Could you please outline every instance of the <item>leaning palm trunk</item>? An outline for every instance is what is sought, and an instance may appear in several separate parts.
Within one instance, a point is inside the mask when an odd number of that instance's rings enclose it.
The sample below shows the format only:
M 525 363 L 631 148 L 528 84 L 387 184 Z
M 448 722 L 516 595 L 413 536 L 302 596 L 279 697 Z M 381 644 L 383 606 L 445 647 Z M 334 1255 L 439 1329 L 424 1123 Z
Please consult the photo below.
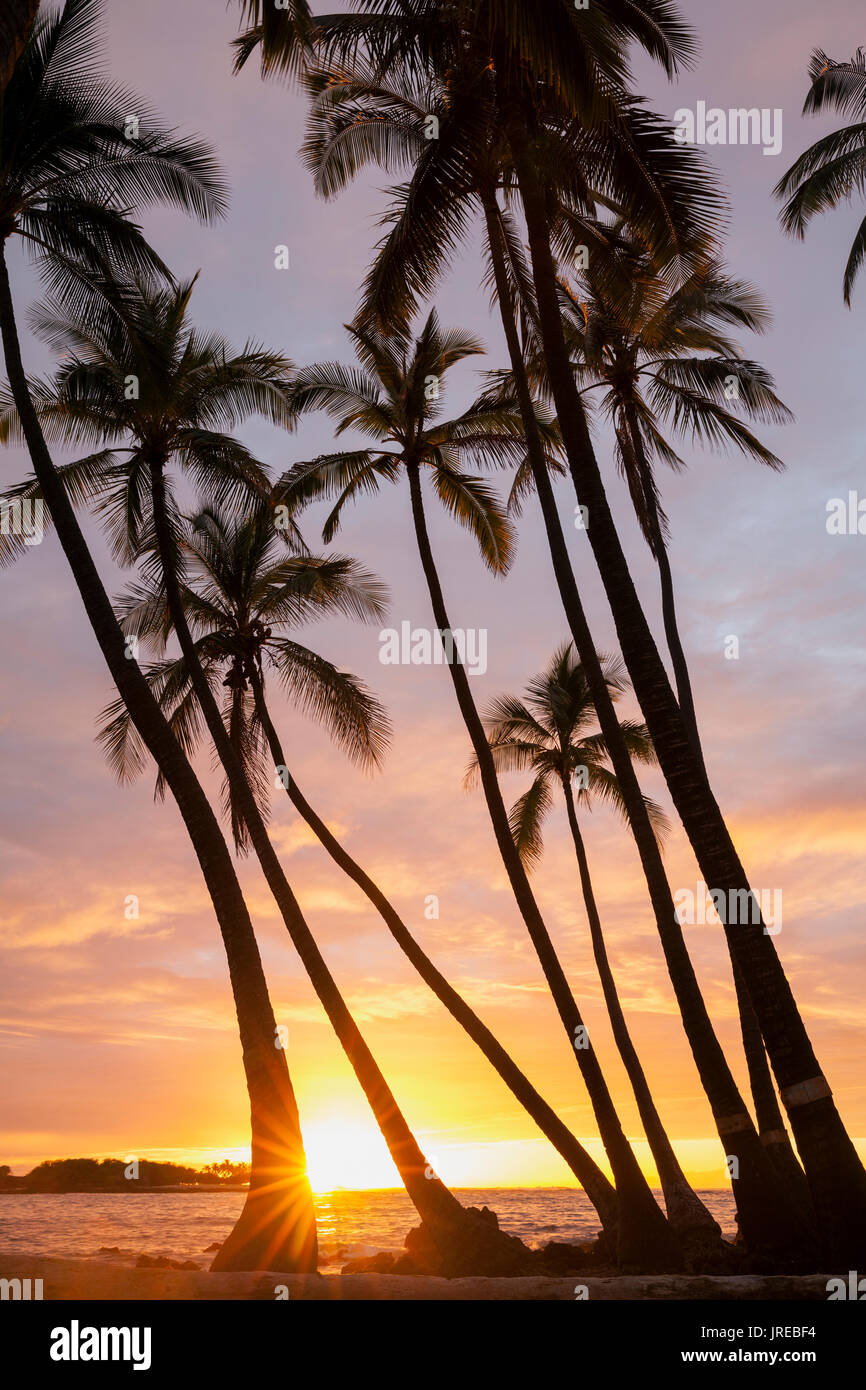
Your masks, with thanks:
M 814 1208 L 808 1182 L 786 1130 L 767 1059 L 759 1023 L 738 967 L 734 960 L 733 975 L 742 1035 L 759 1135 L 773 1165 L 801 1212 L 801 1219 L 813 1230 L 816 1224 Z
M 631 1038 L 619 998 L 615 981 L 608 957 L 590 874 L 586 851 L 578 823 L 571 784 L 566 776 L 562 780 L 569 824 L 573 839 L 589 927 L 593 953 L 614 1038 L 634 1093 L 642 1124 L 656 1164 L 665 1200 L 668 1218 L 687 1249 L 694 1247 L 696 1254 L 709 1243 L 719 1245 L 720 1227 L 688 1182 L 673 1149 L 653 1100 L 642 1066 Z
M 5 0 L 0 16 L 0 99 L 3 94 L 33 26 L 39 6 L 39 0 Z
M 645 1268 L 668 1268 L 682 1258 L 676 1240 L 656 1203 L 624 1133 L 593 1048 L 586 1045 L 588 1039 L 581 1016 L 533 894 L 513 840 L 490 748 L 469 687 L 465 669 L 455 651 L 447 657 L 459 707 L 476 755 L 481 782 L 500 854 L 520 911 L 541 964 L 566 1033 L 573 1045 L 613 1172 L 619 1203 L 618 1244 L 620 1263 Z M 407 460 L 413 518 L 418 546 L 434 616 L 443 641 L 451 628 L 427 530 L 419 466 Z
M 755 903 L 747 877 L 704 772 L 694 754 L 679 709 L 634 586 L 610 510 L 564 340 L 544 193 L 539 184 L 523 120 L 511 117 L 509 131 L 527 227 L 545 359 L 579 503 L 587 507 L 590 522 L 587 533 L 615 620 L 619 643 L 672 798 L 691 843 L 705 881 L 730 901 Z M 826 1254 L 836 1260 L 861 1260 L 866 1246 L 866 1172 L 834 1103 L 770 936 L 759 919 L 755 924 L 725 923 L 726 935 L 749 991 L 810 1185 Z
M 238 807 L 264 875 L 298 954 L 359 1081 L 407 1191 L 451 1273 L 508 1271 L 521 1265 L 526 1249 L 514 1238 L 505 1235 L 468 1212 L 434 1173 L 420 1148 L 381 1071 L 349 1011 L 308 926 L 276 854 L 202 667 L 186 619 L 177 573 L 174 545 L 167 509 L 162 460 L 152 459 L 150 463 L 154 526 L 165 585 L 168 610 L 200 708 L 227 779 L 233 805 Z
M 334 861 L 362 891 L 381 916 L 395 941 L 436 996 L 477 1045 L 502 1079 L 574 1173 L 596 1210 L 606 1233 L 614 1236 L 617 1220 L 617 1196 L 614 1188 L 589 1154 L 532 1085 L 488 1028 L 438 970 L 412 935 L 393 905 L 370 877 L 350 855 L 307 801 L 294 778 L 290 774 L 286 780 L 286 791 L 292 803 Z M 282 746 L 269 712 L 260 675 L 254 670 L 250 676 L 258 717 L 266 736 L 275 767 L 287 767 Z
M 732 964 L 741 1030 L 759 1134 L 775 1166 L 791 1189 L 805 1213 L 811 1213 L 811 1197 L 805 1177 L 786 1130 L 772 1081 L 761 1030 L 738 964 L 732 954 Z M 678 625 L 673 579 L 667 547 L 661 524 L 651 473 L 634 405 L 627 403 L 625 411 L 629 440 L 646 501 L 649 533 L 659 572 L 664 632 L 674 674 L 678 701 L 692 746 L 703 767 L 705 766 L 689 671 Z
M 705 771 L 705 767 L 689 671 L 678 627 L 673 580 L 667 548 L 661 525 L 653 480 L 643 443 L 636 411 L 633 404 L 626 404 L 625 411 L 629 440 L 645 498 L 651 546 L 659 571 L 664 631 L 676 683 L 677 698 L 683 721 L 694 752 Z
M 527 440 L 527 449 L 547 534 L 555 576 L 575 645 L 586 674 L 599 722 L 623 796 L 650 895 L 665 959 L 687 1036 L 727 1157 L 736 1161 L 731 1170 L 740 1172 L 734 1188 L 742 1231 L 751 1248 L 785 1252 L 798 1243 L 793 1212 L 776 1179 L 714 1031 L 680 927 L 656 838 L 618 721 L 579 596 L 545 461 L 514 315 L 500 235 L 499 210 L 492 190 L 485 199 L 485 212 L 498 300 Z
M 243 1048 L 243 1061 L 251 1109 L 251 1180 L 242 1214 L 212 1267 L 306 1272 L 317 1268 L 316 1229 L 297 1108 L 284 1053 L 275 1047 L 277 1031 L 252 924 L 221 831 L 197 779 L 170 730 L 136 662 L 126 659 L 125 642 L 65 491 L 56 474 L 30 395 L 23 370 L 5 255 L 0 256 L 0 325 L 9 380 L 35 473 L 103 656 L 132 720 L 170 788 L 186 825 L 216 912 L 226 952 Z

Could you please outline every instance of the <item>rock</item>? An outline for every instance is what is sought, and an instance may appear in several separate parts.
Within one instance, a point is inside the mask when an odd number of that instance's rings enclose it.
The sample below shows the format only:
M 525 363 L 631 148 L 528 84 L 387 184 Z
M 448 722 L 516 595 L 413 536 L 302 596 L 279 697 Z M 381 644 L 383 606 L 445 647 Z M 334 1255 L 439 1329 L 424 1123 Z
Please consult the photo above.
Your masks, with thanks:
M 136 1268 L 187 1270 L 200 1272 L 201 1268 L 198 1264 L 192 1261 L 179 1261 L 163 1256 L 152 1256 L 142 1253 L 136 1261 Z
M 99 1248 L 98 1253 L 114 1254 L 118 1255 L 122 1253 L 121 1248 L 116 1246 L 110 1247 L 103 1246 Z
M 417 1227 L 410 1229 L 405 1238 L 404 1245 L 406 1252 L 420 1272 L 432 1274 L 440 1274 L 444 1272 L 442 1268 L 442 1259 L 437 1245 L 424 1222 Z
M 465 1209 L 470 1213 L 476 1216 L 498 1230 L 499 1226 L 498 1218 L 495 1212 L 486 1206 L 481 1208 L 471 1207 Z
M 537 1266 L 537 1272 L 552 1275 L 561 1275 L 578 1274 L 597 1266 L 597 1259 L 594 1246 L 585 1244 L 569 1244 L 552 1241 L 533 1253 Z
M 533 1254 L 520 1239 L 500 1231 L 497 1215 L 488 1208 L 463 1208 L 452 1222 L 437 1228 L 435 1233 L 423 1222 L 407 1234 L 405 1248 L 420 1272 L 453 1278 L 477 1275 L 514 1277 L 534 1272 Z
M 206 1254 L 215 1252 L 221 1249 L 222 1242 L 214 1241 L 202 1252 Z

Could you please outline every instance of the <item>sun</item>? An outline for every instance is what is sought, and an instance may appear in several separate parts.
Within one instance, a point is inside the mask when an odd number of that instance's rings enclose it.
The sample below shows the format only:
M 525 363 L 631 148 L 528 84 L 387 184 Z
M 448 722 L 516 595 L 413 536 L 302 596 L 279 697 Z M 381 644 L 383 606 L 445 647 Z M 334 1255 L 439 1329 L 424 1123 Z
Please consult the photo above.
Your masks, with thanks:
M 400 1178 L 383 1138 L 375 1127 L 334 1117 L 312 1122 L 304 1127 L 303 1137 L 310 1183 L 314 1192 L 328 1192 L 337 1188 L 366 1189 L 400 1186 Z

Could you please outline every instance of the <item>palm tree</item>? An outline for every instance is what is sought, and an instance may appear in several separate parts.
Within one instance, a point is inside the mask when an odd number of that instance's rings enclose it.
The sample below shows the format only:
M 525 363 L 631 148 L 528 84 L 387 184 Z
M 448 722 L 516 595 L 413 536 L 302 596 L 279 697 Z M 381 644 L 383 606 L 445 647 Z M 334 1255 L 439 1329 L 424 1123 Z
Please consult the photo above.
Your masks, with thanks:
M 708 1244 L 718 1245 L 719 1227 L 686 1179 L 662 1123 L 627 1026 L 607 952 L 585 847 L 577 819 L 577 806 L 590 811 L 594 799 L 608 805 L 627 820 L 627 811 L 617 779 L 610 767 L 603 735 L 592 728 L 596 713 L 586 677 L 570 642 L 557 649 L 544 672 L 528 683 L 524 698 L 503 696 L 492 702 L 483 722 L 498 771 L 531 771 L 532 784 L 513 806 L 509 817 L 515 844 L 527 869 L 539 862 L 543 851 L 542 827 L 557 792 L 563 795 L 575 850 L 593 951 L 614 1038 L 629 1078 L 662 1185 L 668 1218 L 685 1246 L 705 1254 Z M 632 759 L 648 764 L 656 761 L 646 727 L 633 721 L 619 721 Z M 611 698 L 615 703 L 629 687 L 619 662 L 600 657 Z M 667 825 L 661 809 L 648 799 L 646 807 L 659 836 Z M 467 786 L 477 781 L 477 761 L 473 761 L 467 774 Z
M 8 271 L 6 242 L 20 236 L 55 290 L 73 301 L 87 278 L 130 266 L 140 273 L 161 266 L 136 227 L 120 212 L 156 200 L 176 205 L 207 220 L 223 210 L 225 192 L 214 160 L 206 146 L 165 133 L 140 100 L 103 81 L 96 70 L 99 6 L 91 0 L 69 0 L 58 14 L 46 14 L 36 23 L 2 97 L 0 119 L 0 324 L 9 382 L 38 483 L 106 663 L 136 727 L 177 802 L 212 899 L 226 951 L 241 1038 L 245 1076 L 250 1099 L 252 1140 L 250 1189 L 242 1214 L 214 1263 L 238 1267 L 310 1271 L 317 1263 L 316 1231 L 296 1103 L 284 1053 L 274 1047 L 276 1026 L 252 925 L 225 842 L 205 796 L 135 661 L 127 659 L 125 641 L 77 522 L 65 486 L 56 473 L 30 396 L 22 360 Z M 144 133 L 126 136 L 114 123 L 125 109 L 141 113 Z
M 669 530 L 653 465 L 658 461 L 679 472 L 687 466 L 662 431 L 663 424 L 712 448 L 728 445 L 776 470 L 784 465 L 750 430 L 730 401 L 738 401 L 743 415 L 777 425 L 794 418 L 775 393 L 773 379 L 759 363 L 745 359 L 728 329 L 732 325 L 763 333 L 769 322 L 768 308 L 753 287 L 732 278 L 716 260 L 705 261 L 674 289 L 641 248 L 613 228 L 610 252 L 596 253 L 574 288 L 565 280 L 561 286 L 562 309 L 568 346 L 582 395 L 589 401 L 591 392 L 602 391 L 597 407 L 614 428 L 617 467 L 626 480 L 641 530 L 659 567 L 664 628 L 682 714 L 696 751 L 703 760 L 690 677 L 677 622 L 673 580 L 668 554 Z M 546 386 L 543 355 L 530 365 L 536 389 Z
M 638 246 L 614 228 L 612 255 L 596 254 L 576 288 L 562 282 L 562 304 L 567 340 L 583 397 L 602 390 L 600 410 L 614 427 L 618 467 L 626 480 L 641 530 L 658 565 L 664 630 L 683 719 L 701 765 L 704 760 L 688 666 L 678 624 L 673 579 L 668 550 L 669 530 L 653 465 L 659 460 L 678 472 L 686 466 L 663 432 L 663 424 L 710 447 L 730 446 L 776 470 L 784 465 L 754 434 L 729 402 L 734 399 L 745 417 L 779 425 L 793 418 L 776 393 L 771 375 L 758 363 L 744 358 L 729 330 L 732 325 L 762 333 L 769 323 L 769 311 L 754 287 L 731 277 L 715 259 L 705 262 L 674 290 Z M 759 1132 L 769 1154 L 807 1212 L 811 1204 L 807 1183 L 789 1140 L 771 1078 L 761 1031 L 738 964 L 732 957 L 736 994 Z M 538 356 L 531 373 L 537 389 L 546 386 L 543 358 Z
M 866 50 L 860 47 L 848 62 L 835 62 L 821 49 L 812 50 L 808 72 L 811 84 L 803 109 L 803 115 L 817 115 L 829 109 L 854 118 L 855 123 L 834 131 L 815 142 L 787 171 L 773 191 L 777 198 L 786 200 L 780 216 L 784 230 L 803 239 L 808 225 L 814 216 L 851 200 L 856 192 L 862 194 L 866 166 Z M 866 221 L 865 217 L 857 231 L 846 265 L 843 284 L 845 302 L 850 308 L 855 282 L 866 257 Z
M 298 710 L 319 720 L 350 760 L 369 771 L 379 767 L 390 739 L 390 724 L 385 709 L 365 684 L 298 640 L 293 630 L 314 619 L 335 612 L 360 621 L 382 621 L 386 612 L 386 587 L 354 560 L 339 556 L 289 555 L 270 508 L 261 505 L 240 517 L 224 506 L 212 504 L 179 523 L 178 548 L 187 578 L 180 586 L 188 625 L 196 640 L 196 654 L 216 698 L 223 696 L 222 718 L 264 820 L 269 818 L 272 782 L 283 763 L 270 766 L 264 731 L 252 698 L 250 671 L 253 665 L 262 676 L 265 658 Z M 165 655 L 173 627 L 160 574 L 151 574 L 128 588 L 116 607 L 124 633 L 151 646 L 160 660 L 145 673 L 180 742 L 190 753 L 202 742 L 201 716 L 184 658 Z M 127 782 L 142 770 L 145 755 L 122 701 L 115 701 L 103 712 L 100 741 L 120 782 Z M 222 804 L 239 854 L 250 851 L 249 832 L 229 781 L 224 780 Z M 162 779 L 157 777 L 156 797 L 164 794 Z M 282 785 L 288 780 L 284 769 L 278 779 Z
M 520 911 L 540 961 L 570 1043 L 584 1035 L 582 1019 L 513 842 L 493 760 L 462 660 L 457 652 L 427 529 L 421 471 L 430 477 L 440 501 L 475 537 L 487 566 L 499 573 L 509 565 L 511 537 L 507 521 L 489 487 L 461 466 L 465 458 L 515 464 L 525 448 L 521 417 L 513 408 L 473 405 L 461 415 L 445 422 L 439 418 L 447 373 L 454 365 L 482 351 L 479 341 L 455 330 L 443 331 L 433 310 L 416 338 L 385 335 L 356 326 L 348 327 L 360 365 L 352 368 L 332 361 L 298 370 L 293 397 L 298 410 L 323 409 L 336 418 L 338 434 L 352 427 L 372 442 L 367 448 L 328 455 L 297 464 L 277 483 L 274 496 L 294 513 L 316 498 L 337 497 L 322 531 L 327 542 L 338 527 L 345 504 L 404 476 L 408 479 L 414 531 L 434 615 L 460 710 L 478 760 L 481 780 L 499 851 Z M 666 1224 L 624 1134 L 593 1048 L 574 1048 L 613 1171 L 619 1200 L 618 1246 L 623 1263 L 668 1263 L 678 1255 Z M 556 432 L 539 420 L 551 448 Z
M 279 629 L 294 629 L 304 621 L 335 610 L 363 620 L 380 618 L 383 589 L 351 559 L 285 555 L 268 513 L 260 511 L 239 522 L 210 507 L 194 518 L 182 544 L 188 559 L 189 583 L 182 586 L 182 598 L 201 662 L 213 687 L 219 679 L 228 692 L 224 719 L 264 816 L 271 775 L 263 776 L 268 755 L 290 800 L 335 862 L 358 885 L 382 917 L 393 937 L 427 984 L 474 1041 L 575 1174 L 595 1206 L 607 1236 L 615 1236 L 617 1195 L 604 1174 L 518 1067 L 500 1043 L 426 955 L 384 893 L 350 855 L 307 800 L 290 770 L 266 700 L 265 669 L 270 669 L 288 691 L 293 705 L 323 721 L 349 756 L 362 765 L 378 764 L 386 730 L 381 708 L 357 681 Z M 179 740 L 191 751 L 201 732 L 194 694 L 182 658 L 154 664 L 146 674 Z M 161 656 L 171 624 L 159 583 L 131 590 L 121 610 L 124 632 L 154 642 Z M 142 751 L 121 701 L 105 710 L 101 739 L 118 776 L 124 781 L 142 769 Z M 238 808 L 229 805 L 236 845 L 246 846 L 247 835 Z
M 96 498 L 120 561 L 141 562 L 157 574 L 193 691 L 228 782 L 228 799 L 251 842 L 291 938 L 359 1080 L 409 1194 L 451 1272 L 493 1272 L 521 1265 L 525 1247 L 466 1210 L 432 1171 L 328 969 L 270 841 L 259 805 L 198 655 L 182 604 L 183 556 L 177 545 L 178 514 L 170 470 L 177 467 L 226 504 L 261 505 L 265 491 L 263 469 L 227 430 L 254 411 L 285 427 L 293 420 L 285 359 L 248 343 L 238 354 L 218 335 L 201 335 L 187 320 L 192 283 L 153 289 L 132 281 L 118 288 L 115 313 L 91 323 L 52 305 L 34 317 L 38 330 L 69 355 L 53 383 L 34 383 L 37 409 L 49 433 L 72 442 L 101 446 L 71 466 L 65 480 L 81 498 Z
M 509 191 L 512 164 L 496 107 L 490 64 L 471 53 L 449 69 L 447 82 L 419 82 L 412 71 L 382 76 L 364 65 L 325 67 L 306 76 L 314 99 L 304 157 L 315 173 L 318 191 L 330 197 L 368 160 L 416 165 L 411 181 L 399 190 L 388 219 L 392 224 L 368 277 L 361 321 L 399 322 L 422 294 L 429 294 L 452 246 L 465 236 L 475 211 L 483 211 L 489 261 L 488 280 L 495 291 L 512 366 L 512 374 L 527 445 L 527 459 L 518 470 L 519 479 L 528 472 L 538 492 L 555 575 L 624 799 L 646 879 L 667 964 L 688 1037 L 726 1154 L 737 1159 L 741 1176 L 735 1188 L 742 1231 L 752 1247 L 784 1249 L 790 1245 L 793 1212 L 770 1167 L 711 1022 L 676 918 L 672 895 L 653 830 L 601 668 L 578 593 L 548 472 L 559 464 L 545 455 L 518 332 L 518 316 L 530 341 L 537 338 L 537 306 L 513 218 L 498 202 L 498 185 Z M 577 206 L 559 209 L 558 233 L 565 246 L 583 234 L 603 245 L 610 234 L 583 211 L 584 192 L 578 179 L 568 196 Z M 551 164 L 569 168 L 570 152 L 555 143 Z M 436 140 L 425 139 L 426 111 L 439 122 Z M 625 151 L 626 171 L 643 160 Z M 594 167 L 599 155 L 590 145 L 585 158 Z M 649 130 L 637 126 L 644 143 Z

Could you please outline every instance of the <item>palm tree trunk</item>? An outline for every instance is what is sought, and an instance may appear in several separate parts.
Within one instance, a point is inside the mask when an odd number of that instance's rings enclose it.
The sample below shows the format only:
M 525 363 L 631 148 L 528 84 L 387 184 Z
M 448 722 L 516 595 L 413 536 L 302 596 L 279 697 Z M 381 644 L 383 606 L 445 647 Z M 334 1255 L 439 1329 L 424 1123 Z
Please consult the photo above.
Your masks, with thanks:
M 614 1235 L 617 1221 L 617 1199 L 615 1189 L 588 1153 L 539 1094 L 487 1027 L 439 971 L 414 938 L 392 904 L 371 878 L 349 854 L 306 800 L 294 778 L 289 775 L 286 788 L 289 799 L 334 861 L 361 890 L 383 919 L 395 941 L 439 1000 L 473 1040 L 530 1116 L 564 1159 L 592 1202 L 608 1235 Z M 282 746 L 266 703 L 263 682 L 256 671 L 250 677 L 259 719 L 266 735 L 275 766 L 287 767 Z
M 447 659 L 457 699 L 477 759 L 481 781 L 497 844 L 518 906 L 538 956 L 566 1033 L 574 1048 L 614 1176 L 619 1204 L 618 1247 L 621 1264 L 646 1268 L 669 1268 L 681 1259 L 679 1248 L 654 1198 L 623 1131 L 594 1049 L 588 1044 L 582 1018 L 540 912 L 513 840 L 490 748 L 470 689 L 465 669 L 455 652 Z M 426 525 L 419 465 L 407 459 L 415 534 L 436 623 L 442 636 L 451 629 Z
M 38 483 L 106 663 L 133 722 L 171 790 L 189 834 L 216 912 L 226 953 L 243 1049 L 243 1061 L 251 1111 L 251 1182 L 243 1213 L 214 1264 L 217 1268 L 225 1250 L 231 1251 L 235 1268 L 304 1272 L 315 1270 L 317 1262 L 316 1229 L 296 1102 L 284 1053 L 275 1048 L 276 1026 L 252 925 L 224 839 L 204 793 L 163 716 L 136 662 L 127 658 L 124 639 L 64 488 L 55 472 L 30 395 L 22 363 L 5 253 L 0 256 L 0 325 L 9 380 Z
M 761 1030 L 739 966 L 732 955 L 732 966 L 744 1049 L 760 1138 L 776 1168 L 811 1221 L 814 1217 L 808 1184 L 785 1128 L 772 1080 Z M 634 458 L 646 501 L 651 547 L 659 569 L 664 631 L 674 673 L 678 701 L 692 746 L 703 768 L 705 764 L 687 661 L 678 626 L 672 571 L 658 510 L 652 476 L 633 402 L 625 402 L 625 417 Z
M 787 1133 L 768 1064 L 760 1026 L 739 969 L 734 960 L 733 975 L 742 1035 L 759 1135 L 773 1165 L 801 1212 L 803 1221 L 816 1231 L 816 1219 L 808 1182 Z
M 485 194 L 485 214 L 500 310 L 527 441 L 527 450 L 543 516 L 557 585 L 579 657 L 584 668 L 600 724 L 621 789 L 649 891 L 665 959 L 692 1053 L 725 1151 L 739 1175 L 734 1188 L 743 1236 L 752 1248 L 786 1252 L 792 1240 L 790 1208 L 767 1159 L 711 1023 L 677 918 L 661 855 L 610 695 L 578 592 L 545 461 L 508 286 L 495 192 Z
M 472 1216 L 437 1176 L 419 1146 L 382 1073 L 346 1005 L 309 928 L 278 859 L 200 663 L 186 619 L 177 574 L 174 545 L 166 506 L 165 487 L 161 461 L 151 461 L 151 493 L 155 528 L 171 621 L 182 651 L 191 682 L 231 790 L 233 803 L 239 807 L 262 869 L 294 945 L 370 1105 L 407 1192 L 451 1273 L 510 1272 L 524 1263 L 525 1246 Z
M 668 1218 L 686 1248 L 697 1247 L 696 1253 L 710 1243 L 718 1245 L 721 1232 L 718 1224 L 689 1184 L 675 1154 L 652 1097 L 643 1069 L 629 1033 L 607 952 L 591 879 L 587 856 L 577 819 L 572 788 L 567 777 L 561 778 L 587 915 L 593 952 L 615 1041 L 632 1087 L 645 1133 L 655 1160 L 666 1203 Z
M 673 581 L 667 548 L 660 520 L 651 470 L 646 456 L 636 410 L 633 403 L 627 401 L 624 407 L 629 439 L 645 499 L 652 551 L 659 570 L 664 631 L 676 683 L 677 699 L 687 733 L 696 756 L 705 772 L 705 766 L 689 671 L 678 627 Z
M 3 6 L 0 10 L 0 101 L 14 70 L 15 65 L 24 47 L 34 23 L 40 0 L 4 0 Z
M 524 111 L 509 118 L 509 141 L 515 162 L 527 228 L 547 368 L 579 503 L 589 510 L 588 536 L 614 618 L 622 653 L 672 797 L 706 882 L 736 901 L 748 900 L 750 885 L 706 777 L 692 749 L 678 705 L 635 590 L 605 494 L 580 397 L 573 377 L 560 316 L 546 202 L 533 164 Z M 757 924 L 725 923 L 727 939 L 746 982 L 810 1185 L 828 1258 L 851 1262 L 866 1249 L 866 1172 L 835 1106 L 829 1084 L 822 1073 L 771 937 Z

